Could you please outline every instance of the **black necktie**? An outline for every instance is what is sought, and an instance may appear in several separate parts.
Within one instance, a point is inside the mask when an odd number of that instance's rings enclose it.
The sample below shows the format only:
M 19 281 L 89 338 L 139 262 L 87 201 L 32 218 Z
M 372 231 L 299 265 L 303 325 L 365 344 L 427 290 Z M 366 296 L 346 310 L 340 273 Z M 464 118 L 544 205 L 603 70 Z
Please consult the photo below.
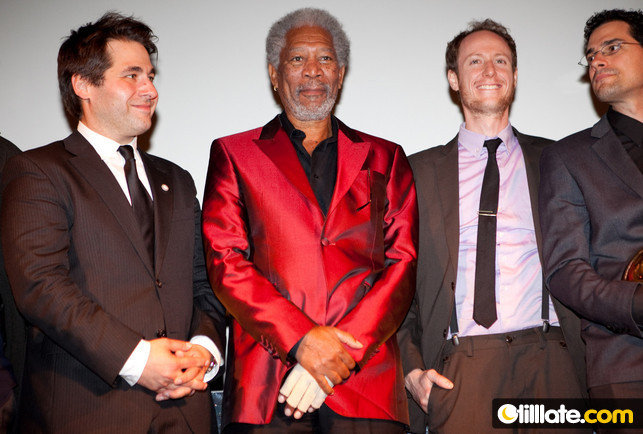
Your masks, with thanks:
M 135 159 L 132 146 L 129 145 L 119 146 L 118 152 L 125 158 L 124 170 L 128 186 L 133 212 L 138 222 L 151 259 L 153 260 L 154 256 L 154 220 L 153 203 L 148 193 L 138 177 Z
M 478 223 L 477 245 L 474 296 L 474 305 L 473 318 L 476 323 L 488 328 L 496 321 L 497 317 L 495 302 L 495 283 L 496 235 L 499 188 L 499 171 L 496 158 L 496 151 L 502 140 L 498 138 L 483 142 L 488 151 L 488 159 L 483 178 L 480 203 Z

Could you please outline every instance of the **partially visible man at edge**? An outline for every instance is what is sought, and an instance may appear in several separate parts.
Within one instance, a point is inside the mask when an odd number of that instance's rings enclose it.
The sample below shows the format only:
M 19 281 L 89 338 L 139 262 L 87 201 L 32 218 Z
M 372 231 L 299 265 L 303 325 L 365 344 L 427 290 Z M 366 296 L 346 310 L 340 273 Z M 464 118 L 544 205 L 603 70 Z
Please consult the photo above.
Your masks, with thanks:
M 4 267 L 4 256 L 0 247 L 0 328 L 2 332 L 0 342 L 0 433 L 18 433 L 15 415 L 19 398 L 20 381 L 24 359 L 25 326 L 24 321 L 16 308 Z M 11 157 L 20 153 L 20 149 L 4 137 L 0 136 L 0 177 L 6 163 Z M 0 187 L 0 206 L 2 202 L 1 197 L 2 189 Z
M 410 157 L 417 188 L 420 221 L 418 259 L 418 280 L 415 298 L 407 317 L 398 334 L 405 373 L 406 386 L 412 397 L 410 408 L 413 432 L 452 433 L 493 432 L 492 399 L 497 398 L 580 398 L 584 394 L 582 349 L 578 318 L 558 303 L 551 300 L 543 285 L 540 253 L 541 239 L 538 222 L 538 163 L 542 149 L 552 141 L 519 133 L 509 122 L 509 112 L 517 84 L 517 53 L 515 43 L 507 28 L 491 19 L 475 22 L 448 43 L 446 52 L 447 76 L 451 89 L 458 93 L 464 116 L 458 135 L 446 145 L 428 149 Z
M 147 25 L 130 17 L 108 12 L 99 20 L 74 30 L 61 46 L 58 57 L 58 80 L 65 108 L 78 122 L 78 129 L 67 138 L 13 157 L 7 164 L 3 175 L 2 240 L 6 269 L 17 306 L 30 324 L 20 414 L 21 432 L 164 433 L 216 433 L 212 401 L 205 381 L 216 372 L 223 340 L 224 315 L 209 286 L 203 257 L 199 206 L 192 177 L 177 165 L 137 149 L 137 136 L 150 129 L 158 95 L 153 82 L 156 73 L 150 56 L 156 52 L 155 37 Z
M 584 30 L 585 54 L 579 63 L 587 67 L 592 90 L 599 100 L 610 105 L 609 110 L 594 126 L 563 139 L 543 152 L 541 167 L 541 221 L 544 240 L 545 276 L 552 294 L 582 317 L 582 336 L 586 344 L 587 380 L 590 398 L 643 398 L 643 287 L 640 267 L 638 275 L 639 282 L 625 280 L 624 271 L 638 251 L 643 256 L 643 12 L 615 9 L 598 12 L 588 19 Z M 599 433 L 610 431 L 598 428 Z
M 213 141 L 204 199 L 203 225 L 208 267 L 213 288 L 234 319 L 231 329 L 232 347 L 225 384 L 224 421 L 225 433 L 404 433 L 408 414 L 398 347 L 394 334 L 403 319 L 412 298 L 415 279 L 417 214 L 415 191 L 411 171 L 401 146 L 349 128 L 331 114 L 348 65 L 349 41 L 340 24 L 331 14 L 318 9 L 300 9 L 285 16 L 271 27 L 266 42 L 269 78 L 285 110 L 263 127 Z

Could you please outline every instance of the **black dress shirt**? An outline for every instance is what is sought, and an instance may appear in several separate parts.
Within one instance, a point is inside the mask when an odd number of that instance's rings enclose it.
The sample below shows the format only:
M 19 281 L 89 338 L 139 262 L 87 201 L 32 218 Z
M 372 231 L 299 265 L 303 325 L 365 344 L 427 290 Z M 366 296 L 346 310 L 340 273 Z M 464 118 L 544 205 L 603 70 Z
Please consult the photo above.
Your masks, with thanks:
M 611 106 L 607 114 L 607 118 L 618 138 L 641 172 L 643 173 L 643 123 L 635 119 L 616 111 Z
M 296 150 L 299 160 L 308 178 L 319 205 L 325 215 L 327 214 L 330 204 L 336 181 L 337 173 L 337 161 L 338 149 L 337 151 L 338 124 L 337 119 L 331 115 L 332 135 L 318 144 L 311 155 L 308 152 L 303 146 L 303 142 L 306 136 L 304 132 L 295 128 L 289 120 L 284 111 L 280 115 L 281 123 Z

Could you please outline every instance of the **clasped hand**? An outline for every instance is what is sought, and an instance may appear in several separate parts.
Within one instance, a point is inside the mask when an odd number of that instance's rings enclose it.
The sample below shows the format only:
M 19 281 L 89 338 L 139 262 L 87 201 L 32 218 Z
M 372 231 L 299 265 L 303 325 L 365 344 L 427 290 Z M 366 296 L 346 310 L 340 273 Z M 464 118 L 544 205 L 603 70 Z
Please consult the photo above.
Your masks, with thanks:
M 298 362 L 289 374 L 280 391 L 278 399 L 280 403 L 286 402 L 285 414 L 288 416 L 292 415 L 297 419 L 301 418 L 304 413 L 313 411 L 320 408 L 328 394 L 332 394 L 334 385 L 340 383 L 349 377 L 352 370 L 355 366 L 355 362 L 345 346 L 358 350 L 364 346 L 350 334 L 334 327 L 324 326 L 317 326 L 309 331 L 302 339 L 296 354 Z
M 312 375 L 301 366 L 298 362 L 288 375 L 279 392 L 278 403 L 286 403 L 286 407 L 284 411 L 287 417 L 293 415 L 295 419 L 301 418 L 305 412 L 311 412 L 320 408 L 327 396 L 327 395 L 316 382 Z M 330 386 L 333 387 L 332 382 L 326 378 Z
M 169 399 L 177 399 L 193 394 L 198 390 L 205 390 L 207 386 L 203 379 L 210 362 L 210 352 L 202 346 L 183 341 L 164 338 L 150 340 L 151 347 L 149 356 L 146 365 L 140 378 L 138 384 L 157 393 L 156 400 L 161 401 Z

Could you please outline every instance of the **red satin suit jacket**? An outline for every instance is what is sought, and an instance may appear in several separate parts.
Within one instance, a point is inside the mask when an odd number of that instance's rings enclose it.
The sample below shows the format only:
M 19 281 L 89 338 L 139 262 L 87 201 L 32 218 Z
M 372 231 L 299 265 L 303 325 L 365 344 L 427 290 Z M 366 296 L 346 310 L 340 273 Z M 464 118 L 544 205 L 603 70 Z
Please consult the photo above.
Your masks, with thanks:
M 335 389 L 325 402 L 336 413 L 350 417 L 389 419 L 408 423 L 408 413 L 398 346 L 394 334 L 406 314 L 414 293 L 417 237 L 417 204 L 412 172 L 402 149 L 396 144 L 352 130 L 339 121 L 338 144 L 338 171 L 335 189 L 327 215 L 323 215 L 291 141 L 277 117 L 264 127 L 216 140 L 212 145 L 203 206 L 203 227 L 210 280 L 217 295 L 232 316 L 230 357 L 227 364 L 223 423 L 236 422 L 263 424 L 270 421 L 276 405 L 280 385 L 293 361 L 288 358 L 288 351 L 315 325 L 335 326 L 350 333 L 365 346 L 359 350 L 348 349 L 361 368 Z

